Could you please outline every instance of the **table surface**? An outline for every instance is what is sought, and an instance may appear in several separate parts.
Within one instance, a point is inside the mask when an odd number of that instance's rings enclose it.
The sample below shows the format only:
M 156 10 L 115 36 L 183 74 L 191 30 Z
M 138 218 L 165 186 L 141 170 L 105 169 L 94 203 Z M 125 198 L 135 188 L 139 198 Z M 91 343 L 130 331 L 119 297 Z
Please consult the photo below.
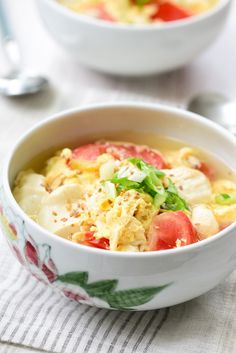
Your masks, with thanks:
M 92 94 L 97 91 L 97 101 L 101 100 L 99 91 L 107 91 L 108 98 L 113 99 L 117 96 L 142 99 L 151 99 L 156 102 L 160 101 L 179 106 L 184 106 L 191 96 L 199 92 L 211 90 L 224 93 L 234 99 L 236 95 L 236 48 L 235 44 L 236 28 L 236 3 L 232 8 L 230 18 L 222 35 L 209 49 L 188 66 L 179 70 L 162 75 L 143 78 L 118 78 L 97 73 L 79 65 L 49 37 L 38 16 L 35 4 L 32 0 L 11 0 L 7 2 L 14 29 L 24 54 L 24 61 L 26 66 L 48 77 L 51 83 L 51 87 L 49 91 L 30 98 L 12 99 L 0 98 L 1 113 L 0 118 L 2 128 L 0 132 L 0 156 L 4 155 L 12 142 L 31 125 L 49 115 L 65 108 L 78 106 L 82 102 L 89 101 Z M 30 348 L 0 343 L 0 353 L 28 353 L 37 351 Z M 4 73 L 5 67 L 4 58 L 0 51 L 0 75 Z

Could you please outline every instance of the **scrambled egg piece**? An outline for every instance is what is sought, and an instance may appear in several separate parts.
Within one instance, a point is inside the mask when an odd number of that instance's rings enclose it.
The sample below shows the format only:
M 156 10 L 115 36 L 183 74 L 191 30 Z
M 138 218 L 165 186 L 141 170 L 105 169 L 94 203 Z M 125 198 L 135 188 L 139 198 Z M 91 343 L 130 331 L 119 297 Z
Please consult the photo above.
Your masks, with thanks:
M 191 13 L 196 14 L 200 14 L 204 12 L 208 11 L 212 8 L 217 4 L 219 0 L 172 0 L 173 2 L 174 3 L 190 11 Z
M 217 220 L 221 226 L 221 228 L 224 228 L 236 221 L 236 204 L 232 205 L 230 205 L 224 206 L 214 205 L 212 206 L 214 211 L 215 216 Z
M 169 164 L 173 167 L 185 166 L 191 168 L 196 168 L 200 166 L 200 161 L 196 151 L 192 148 L 188 147 L 184 147 L 179 150 L 175 150 L 168 153 L 168 155 L 167 159 Z
M 115 199 L 114 203 L 110 209 L 106 214 L 97 214 L 97 220 L 95 223 L 97 230 L 97 234 L 102 234 L 110 239 L 110 250 L 119 250 L 126 251 L 132 249 L 132 251 L 138 251 L 140 246 L 144 249 L 146 245 L 146 234 L 153 216 L 155 214 L 155 210 L 152 205 L 151 199 L 147 195 L 141 194 L 134 190 L 129 190 L 122 193 Z
M 213 200 L 211 205 L 217 220 L 221 226 L 221 228 L 223 228 L 229 225 L 235 221 L 236 221 L 236 204 L 228 205 L 220 205 L 215 202 L 214 201 L 217 194 L 225 193 L 226 194 L 232 194 L 230 193 L 236 194 L 236 182 L 229 180 L 225 179 L 221 179 L 213 182 L 212 186 L 213 192 Z
M 212 183 L 212 187 L 214 194 L 221 193 L 227 193 L 236 192 L 236 182 L 230 180 L 224 179 L 220 179 L 218 180 L 217 180 Z

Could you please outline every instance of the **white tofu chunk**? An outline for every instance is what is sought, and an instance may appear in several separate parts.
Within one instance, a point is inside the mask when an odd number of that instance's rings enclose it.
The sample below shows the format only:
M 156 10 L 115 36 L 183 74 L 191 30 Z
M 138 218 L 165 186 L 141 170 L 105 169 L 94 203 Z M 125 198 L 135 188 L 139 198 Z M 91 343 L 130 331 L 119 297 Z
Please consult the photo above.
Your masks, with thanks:
M 16 200 L 20 206 L 29 216 L 34 217 L 38 214 L 40 208 L 41 202 L 44 197 L 48 195 L 47 191 L 45 189 L 44 185 L 45 177 L 39 174 L 30 171 L 28 172 L 24 172 L 20 173 L 17 179 L 17 183 L 14 192 L 14 196 Z
M 192 210 L 192 222 L 196 229 L 201 240 L 209 237 L 219 232 L 219 226 L 214 214 L 212 210 L 208 206 L 203 204 L 199 204 L 199 205 L 194 206 Z
M 77 203 L 81 196 L 81 190 L 78 184 L 67 184 L 58 188 L 42 200 L 41 210 L 39 211 L 38 218 L 38 223 L 45 228 L 63 237 L 68 237 L 73 233 L 79 231 L 80 227 L 80 223 L 79 222 L 80 218 L 72 215 L 71 213 L 73 209 L 78 207 Z
M 178 190 L 181 197 L 186 200 L 188 204 L 193 205 L 199 203 L 203 203 L 211 201 L 212 192 L 210 183 L 207 177 L 201 172 L 197 170 L 187 167 L 179 167 L 177 168 L 164 170 L 165 174 L 172 180 Z

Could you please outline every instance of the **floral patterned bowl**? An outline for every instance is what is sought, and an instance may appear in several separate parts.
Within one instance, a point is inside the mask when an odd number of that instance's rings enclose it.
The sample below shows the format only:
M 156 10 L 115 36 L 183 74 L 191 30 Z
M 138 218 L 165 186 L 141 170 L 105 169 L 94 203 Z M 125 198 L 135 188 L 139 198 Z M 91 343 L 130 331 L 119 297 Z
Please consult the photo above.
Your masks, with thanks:
M 236 140 L 227 131 L 207 120 L 191 113 L 172 108 L 148 104 L 129 104 L 93 105 L 86 108 L 63 112 L 37 125 L 18 141 L 6 160 L 3 167 L 0 203 L 0 219 L 3 232 L 14 255 L 35 277 L 59 291 L 72 300 L 104 308 L 126 310 L 144 310 L 155 309 L 180 303 L 198 296 L 214 287 L 236 267 L 236 224 L 231 225 L 212 238 L 182 248 L 148 253 L 122 253 L 96 249 L 73 243 L 54 235 L 33 222 L 20 208 L 12 195 L 11 188 L 17 173 L 36 156 L 56 148 L 75 142 L 83 143 L 90 138 L 110 132 L 137 131 L 153 132 L 182 140 L 201 147 L 216 155 L 236 170 L 235 152 L 236 148 Z

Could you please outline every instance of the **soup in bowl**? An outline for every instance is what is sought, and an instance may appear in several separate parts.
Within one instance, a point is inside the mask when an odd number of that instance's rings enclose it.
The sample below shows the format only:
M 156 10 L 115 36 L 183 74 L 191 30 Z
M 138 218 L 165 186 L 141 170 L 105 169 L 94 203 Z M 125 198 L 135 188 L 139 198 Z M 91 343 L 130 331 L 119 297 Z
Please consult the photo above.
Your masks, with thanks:
M 185 19 L 203 13 L 212 9 L 217 4 L 219 0 L 194 0 L 190 1 L 186 0 L 94 0 L 58 0 L 58 2 L 75 12 L 99 19 L 115 23 L 144 24 L 155 24 Z
M 236 267 L 235 208 L 235 168 L 234 153 L 236 145 L 235 140 L 227 131 L 196 115 L 176 109 L 155 105 L 154 104 L 121 104 L 99 105 L 61 113 L 39 124 L 20 139 L 8 157 L 3 169 L 3 186 L 1 190 L 1 222 L 4 234 L 16 258 L 35 276 L 73 300 L 105 308 L 124 310 L 148 310 L 176 304 L 191 299 L 211 289 Z
M 148 134 L 120 133 L 119 138 L 125 135 L 132 140 L 141 141 L 153 141 L 154 145 L 159 145 L 158 149 L 132 143 L 103 140 L 89 143 L 72 149 L 64 148 L 56 152 L 43 164 L 43 168 L 38 172 L 29 168 L 20 172 L 16 178 L 13 193 L 21 208 L 36 222 L 46 229 L 73 242 L 107 250 L 140 252 L 164 250 L 188 245 L 213 236 L 236 220 L 236 176 L 219 160 L 215 160 L 194 147 L 187 146 L 182 143 L 158 136 Z
M 126 4 L 126 0 L 92 1 L 96 6 L 100 5 L 100 11 L 106 18 L 111 16 L 105 6 L 112 7 L 112 16 L 116 17 L 116 21 L 103 20 L 99 19 L 99 10 L 89 10 L 95 16 L 83 14 L 85 10 L 79 13 L 71 10 L 68 6 L 75 10 L 81 6 L 91 5 L 91 0 L 86 1 L 66 0 L 62 4 L 55 0 L 39 0 L 37 5 L 44 24 L 52 35 L 68 52 L 72 57 L 91 68 L 110 74 L 134 76 L 147 75 L 164 72 L 179 68 L 192 61 L 216 39 L 222 30 L 230 9 L 231 0 L 207 0 L 181 1 L 173 0 L 162 4 L 162 21 L 158 14 L 160 20 L 150 21 L 149 17 L 153 11 L 159 11 L 160 7 L 143 1 L 138 2 L 145 5 L 132 5 L 124 10 L 122 5 Z M 185 7 L 177 10 L 169 7 L 180 6 L 185 2 Z M 182 14 L 182 18 L 176 19 L 176 12 Z M 192 4 L 206 4 L 198 8 Z M 171 19 L 175 14 L 175 21 Z M 115 5 L 115 10 L 111 4 Z

